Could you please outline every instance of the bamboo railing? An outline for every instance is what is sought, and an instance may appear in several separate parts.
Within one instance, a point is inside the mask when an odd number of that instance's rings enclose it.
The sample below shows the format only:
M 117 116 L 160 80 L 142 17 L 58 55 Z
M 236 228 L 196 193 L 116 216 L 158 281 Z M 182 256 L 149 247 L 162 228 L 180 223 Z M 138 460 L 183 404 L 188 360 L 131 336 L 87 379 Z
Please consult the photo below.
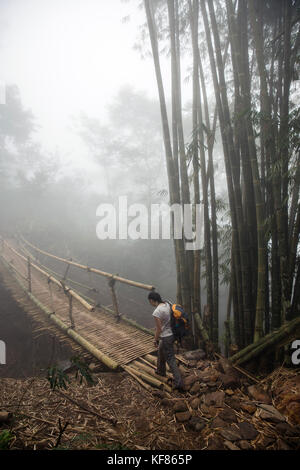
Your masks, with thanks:
M 112 299 L 112 303 L 116 317 L 117 321 L 120 321 L 121 315 L 119 309 L 117 296 L 115 288 L 116 281 L 134 287 L 143 289 L 151 291 L 155 290 L 155 287 L 151 285 L 145 284 L 131 280 L 109 273 L 99 270 L 99 269 L 90 267 L 52 254 L 39 248 L 28 241 L 21 234 L 20 239 L 29 247 L 30 247 L 37 252 L 42 254 L 48 257 L 64 263 L 68 266 L 66 273 L 67 275 L 68 267 L 73 266 L 86 271 L 92 273 L 108 278 L 108 286 L 110 290 Z M 68 292 L 72 295 L 69 288 Z
M 46 266 L 41 263 L 24 245 L 21 245 L 22 250 L 37 263 L 38 263 L 40 268 L 41 268 L 46 272 L 57 278 L 62 275 Z M 124 322 L 154 337 L 154 331 L 139 324 L 138 323 L 122 314 L 122 320 Z M 108 306 L 103 306 L 93 305 L 94 300 L 81 292 L 80 291 L 80 296 L 87 301 L 90 305 L 94 307 L 96 312 L 98 308 L 112 315 L 116 315 L 116 311 L 114 311 Z M 99 292 L 97 289 L 93 288 L 69 278 L 65 278 L 65 281 L 90 291 Z M 117 318 L 121 317 L 118 310 Z
M 27 277 L 22 274 L 13 263 L 1 257 L 4 264 L 13 271 L 14 277 L 22 289 L 26 292 L 29 297 L 48 317 L 57 327 L 79 344 L 101 362 L 111 369 L 121 368 L 124 370 L 142 386 L 149 391 L 154 387 L 164 391 L 167 396 L 172 392 L 169 382 L 172 376 L 167 365 L 167 377 L 160 377 L 155 373 L 156 365 L 156 357 L 151 354 L 147 354 L 134 360 L 126 365 L 121 365 L 109 357 L 92 344 L 75 330 L 75 326 L 72 314 L 72 299 L 74 298 L 84 306 L 90 312 L 94 311 L 95 307 L 84 299 L 76 292 L 65 284 L 65 279 L 59 280 L 42 268 L 32 261 L 34 258 L 29 250 L 22 248 L 27 257 L 20 253 L 5 240 L 0 237 L 2 247 L 6 246 L 9 250 L 26 263 L 27 267 Z M 68 325 L 39 301 L 31 291 L 31 276 L 32 270 L 35 270 L 48 280 L 48 284 L 52 283 L 58 286 L 67 295 L 69 302 L 69 314 L 71 325 Z M 113 288 L 116 281 L 123 282 L 132 286 L 138 287 L 152 291 L 155 287 L 132 281 L 105 273 L 109 280 L 109 286 L 112 292 L 113 299 L 114 313 L 111 309 L 102 307 L 106 311 L 112 314 L 116 313 L 119 316 L 118 306 L 116 296 Z M 102 271 L 75 263 L 53 255 L 47 254 L 53 258 L 76 266 L 86 270 L 90 270 L 97 274 L 104 275 Z M 152 331 L 142 327 L 129 319 L 125 318 L 123 320 L 135 327 L 141 329 L 149 334 L 153 335 Z M 23 238 L 24 242 L 41 253 L 46 254 L 43 250 L 39 250 Z M 17 276 L 28 283 L 27 287 L 19 280 Z
M 115 369 L 119 366 L 117 362 L 110 358 L 79 334 L 71 327 L 69 326 L 59 318 L 58 318 L 56 314 L 45 307 L 29 290 L 15 275 L 15 278 L 20 287 L 26 292 L 29 297 L 48 317 L 57 327 L 79 344 L 101 362 L 103 363 L 111 369 Z M 11 263 L 8 263 L 2 256 L 2 261 L 7 267 L 11 267 Z
M 34 269 L 47 278 L 48 282 L 51 282 L 62 288 L 66 294 L 76 299 L 80 303 L 89 311 L 94 311 L 94 306 L 90 304 L 86 301 L 79 295 L 73 290 L 62 282 L 58 280 L 54 277 L 50 275 L 30 260 L 29 256 L 27 258 L 20 253 L 11 246 L 4 240 L 3 241 L 4 245 L 27 264 L 28 268 L 28 278 L 29 286 L 28 290 L 31 291 L 31 277 L 30 273 L 31 269 Z M 22 277 L 23 277 L 21 273 L 17 273 Z M 12 267 L 11 263 L 7 263 Z
M 117 282 L 123 283 L 135 287 L 151 291 L 156 289 L 153 285 L 149 285 L 131 280 L 109 273 L 100 270 L 96 268 L 94 268 L 62 258 L 40 249 L 28 241 L 21 235 L 21 240 L 27 245 L 31 247 L 35 250 L 44 255 L 57 260 L 76 267 L 83 270 L 94 273 L 107 278 L 110 280 L 119 281 Z

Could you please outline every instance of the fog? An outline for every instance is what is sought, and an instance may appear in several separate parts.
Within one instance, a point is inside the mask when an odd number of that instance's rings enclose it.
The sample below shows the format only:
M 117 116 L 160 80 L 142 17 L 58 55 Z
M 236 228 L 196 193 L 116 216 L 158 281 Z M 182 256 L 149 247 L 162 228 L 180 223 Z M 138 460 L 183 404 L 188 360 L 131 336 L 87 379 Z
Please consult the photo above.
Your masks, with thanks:
M 96 212 L 100 204 L 106 203 L 116 205 L 119 197 L 126 195 L 129 204 L 140 203 L 149 209 L 151 204 L 168 203 L 169 197 L 159 104 L 152 58 L 146 50 L 142 59 L 140 50 L 134 46 L 140 37 L 140 26 L 145 23 L 144 13 L 138 7 L 138 2 L 126 2 L 99 0 L 11 0 L 0 2 L 1 27 L 0 40 L 1 82 L 5 92 L 5 102 L 0 105 L 0 180 L 1 188 L 0 233 L 3 237 L 13 237 L 22 234 L 35 245 L 50 252 L 137 281 L 154 285 L 164 298 L 176 300 L 176 267 L 172 240 L 99 240 L 96 235 L 96 228 L 99 221 Z M 120 311 L 147 327 L 153 327 L 146 291 L 118 286 Z M 192 86 L 187 79 L 191 74 L 185 55 L 182 62 L 182 94 L 184 103 L 183 122 L 186 141 L 190 141 L 192 132 L 191 111 Z M 220 224 L 226 224 L 227 197 L 220 139 L 217 131 L 215 162 L 217 197 L 226 204 L 220 212 Z M 100 299 L 105 306 L 111 302 L 107 285 L 95 275 L 92 279 L 74 269 L 70 277 L 83 283 L 89 283 L 102 289 Z M 170 79 L 170 58 L 164 56 L 162 63 L 166 89 L 169 115 L 171 114 Z M 220 285 L 220 319 L 221 333 L 226 306 L 227 286 Z M 63 275 L 65 268 L 41 255 L 40 262 Z M 205 279 L 202 283 L 202 303 L 205 304 Z

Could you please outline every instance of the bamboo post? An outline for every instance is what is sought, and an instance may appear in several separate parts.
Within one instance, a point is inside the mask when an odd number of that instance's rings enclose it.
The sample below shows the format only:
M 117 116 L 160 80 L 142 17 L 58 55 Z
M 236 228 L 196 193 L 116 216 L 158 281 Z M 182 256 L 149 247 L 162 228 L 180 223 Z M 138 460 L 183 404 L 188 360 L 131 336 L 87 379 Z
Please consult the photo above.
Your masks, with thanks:
M 28 255 L 27 261 L 28 277 L 28 289 L 30 293 L 32 292 L 32 288 L 31 275 L 31 261 L 29 256 Z
M 69 304 L 69 316 L 71 324 L 71 328 L 74 329 L 75 327 L 75 325 L 72 314 L 72 308 L 73 304 L 72 299 L 73 298 L 70 291 L 70 288 L 67 288 L 63 280 L 60 281 L 64 294 L 67 296 Z
M 70 268 L 71 265 L 69 264 L 67 264 L 67 267 L 64 275 L 63 278 L 64 282 L 67 278 L 68 272 Z M 72 259 L 69 260 L 72 261 Z
M 116 281 L 113 276 L 108 282 L 109 287 L 110 287 L 112 298 L 113 305 L 116 316 L 117 323 L 118 321 L 119 323 L 121 316 L 119 310 L 117 298 L 114 286 Z
M 208 333 L 204 326 L 201 318 L 199 314 L 200 313 L 195 313 L 194 317 L 198 328 L 202 337 L 202 338 L 206 344 L 207 343 L 209 342 L 209 338 Z
M 68 294 L 69 306 L 69 315 L 71 324 L 71 328 L 74 329 L 75 327 L 75 325 L 72 313 L 73 299 L 73 297 L 72 296 Z

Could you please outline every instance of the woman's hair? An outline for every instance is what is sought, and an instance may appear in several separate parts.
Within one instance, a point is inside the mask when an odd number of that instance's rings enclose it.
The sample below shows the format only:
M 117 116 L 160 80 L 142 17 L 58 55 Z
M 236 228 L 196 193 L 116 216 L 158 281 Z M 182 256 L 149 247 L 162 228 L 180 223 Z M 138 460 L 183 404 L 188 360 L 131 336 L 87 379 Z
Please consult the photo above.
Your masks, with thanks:
M 153 300 L 154 302 L 163 303 L 163 302 L 159 293 L 151 291 L 148 296 L 148 300 Z

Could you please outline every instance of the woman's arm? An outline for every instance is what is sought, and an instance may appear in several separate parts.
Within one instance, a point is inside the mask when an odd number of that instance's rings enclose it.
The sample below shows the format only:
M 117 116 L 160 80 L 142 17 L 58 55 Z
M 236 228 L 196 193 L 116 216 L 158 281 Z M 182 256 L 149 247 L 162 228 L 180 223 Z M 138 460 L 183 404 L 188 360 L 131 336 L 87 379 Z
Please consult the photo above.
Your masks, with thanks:
M 154 316 L 155 320 L 155 324 L 156 328 L 155 332 L 155 336 L 154 340 L 156 345 L 157 345 L 162 328 L 161 322 L 159 318 L 155 317 Z

